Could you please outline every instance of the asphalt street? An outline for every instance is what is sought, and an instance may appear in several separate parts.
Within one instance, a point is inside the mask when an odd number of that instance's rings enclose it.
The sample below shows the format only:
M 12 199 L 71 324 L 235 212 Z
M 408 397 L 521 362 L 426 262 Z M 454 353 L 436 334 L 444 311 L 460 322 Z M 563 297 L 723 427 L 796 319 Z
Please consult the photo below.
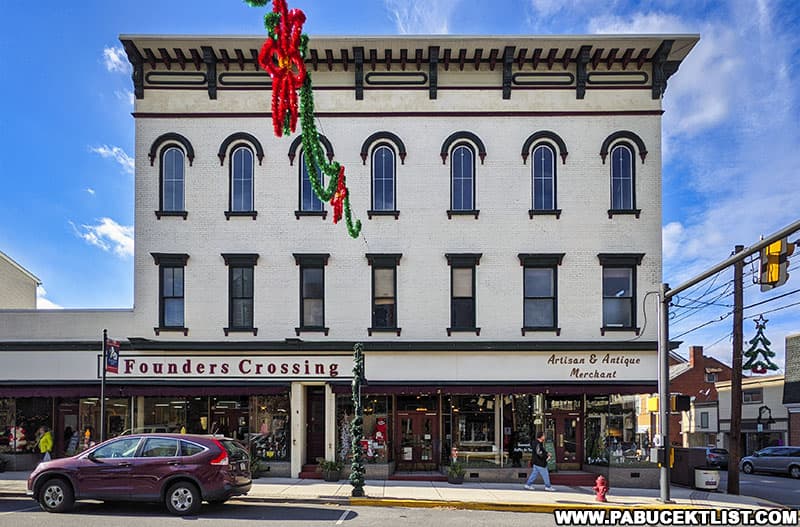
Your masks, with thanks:
M 800 479 L 794 479 L 788 476 L 780 476 L 760 474 L 746 474 L 740 471 L 740 494 L 750 496 L 766 499 L 792 508 L 800 509 Z M 727 486 L 727 471 L 720 472 L 720 489 L 726 492 Z
M 447 509 L 427 509 L 360 507 L 319 504 L 232 502 L 214 506 L 204 505 L 197 517 L 178 517 L 170 515 L 163 506 L 155 504 L 80 502 L 71 513 L 53 514 L 42 511 L 31 498 L 0 498 L 0 527 L 18 527 L 22 525 L 40 527 L 155 527 L 186 526 L 186 521 L 196 521 L 209 526 L 227 526 L 246 525 L 321 526 L 378 527 L 435 525 L 439 527 L 494 527 L 499 526 L 520 527 L 534 525 L 555 526 L 553 517 L 549 514 L 516 513 Z

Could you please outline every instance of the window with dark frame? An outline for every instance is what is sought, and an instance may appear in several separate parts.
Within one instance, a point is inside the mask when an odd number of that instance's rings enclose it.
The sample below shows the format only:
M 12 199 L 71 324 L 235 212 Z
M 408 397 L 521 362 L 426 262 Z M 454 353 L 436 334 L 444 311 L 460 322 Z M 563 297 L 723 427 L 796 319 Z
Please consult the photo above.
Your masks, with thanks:
M 231 182 L 230 183 L 230 212 L 249 212 L 254 210 L 254 158 L 252 150 L 248 147 L 242 145 L 235 148 L 231 156 L 230 171 Z
M 625 143 L 614 146 L 611 152 L 611 211 L 631 211 L 635 209 L 634 174 L 634 162 L 633 149 Z
M 305 152 L 301 151 L 299 156 L 300 172 L 300 211 L 305 212 L 320 213 L 324 212 L 324 205 L 314 192 L 309 176 L 308 169 L 305 158 Z M 318 168 L 317 173 L 317 180 L 320 185 L 324 187 L 324 176 Z
M 705 377 L 706 382 L 713 383 L 717 382 L 718 380 L 718 374 L 714 372 L 709 372 L 705 374 L 706 379 Z
M 222 256 L 228 268 L 229 280 L 229 314 L 228 327 L 224 328 L 225 334 L 238 331 L 252 331 L 256 336 L 257 330 L 254 326 L 254 268 L 258 261 L 259 254 L 227 254 L 223 253 Z
M 763 403 L 763 388 L 756 388 L 754 389 L 746 389 L 742 391 L 743 404 L 759 404 Z
M 482 254 L 476 253 L 447 253 L 446 257 L 451 268 L 451 325 L 447 329 L 448 335 L 455 331 L 474 331 L 478 336 L 481 330 L 476 325 L 476 266 L 479 265 Z
M 184 315 L 185 309 L 185 275 L 184 271 L 188 258 L 188 254 L 151 253 L 155 263 L 159 268 L 159 325 L 156 329 L 156 334 L 165 330 L 178 330 L 186 332 Z
M 474 152 L 471 146 L 462 143 L 454 147 L 450 156 L 451 164 L 451 211 L 475 211 L 475 157 Z
M 641 264 L 644 254 L 599 254 L 598 257 L 602 266 L 603 322 L 601 333 L 611 330 L 634 330 L 638 333 L 639 329 L 636 325 L 636 267 Z
M 709 412 L 700 412 L 700 428 L 704 429 L 708 429 L 709 427 Z
M 296 263 L 300 268 L 300 324 L 295 330 L 298 335 L 303 331 L 318 331 L 323 332 L 327 335 L 329 329 L 325 327 L 324 308 L 324 269 L 330 254 L 294 254 Z
M 372 151 L 372 211 L 396 211 L 395 195 L 396 187 L 395 173 L 396 169 L 395 152 L 388 144 L 380 144 Z
M 180 212 L 184 211 L 185 172 L 184 159 L 184 152 L 176 146 L 170 146 L 164 149 L 161 158 L 161 206 L 160 211 L 165 212 Z
M 396 331 L 399 337 L 400 331 L 397 319 L 397 267 L 402 254 L 367 254 L 366 256 L 372 269 L 372 314 L 371 327 L 367 330 L 370 336 L 373 332 L 390 331 Z
M 537 211 L 552 211 L 556 209 L 556 172 L 555 153 L 552 147 L 546 144 L 540 144 L 534 147 L 532 159 L 532 210 Z
M 556 254 L 519 254 L 520 263 L 523 267 L 523 336 L 526 331 L 549 330 L 554 330 L 559 334 L 557 311 L 557 267 L 563 261 L 564 253 Z

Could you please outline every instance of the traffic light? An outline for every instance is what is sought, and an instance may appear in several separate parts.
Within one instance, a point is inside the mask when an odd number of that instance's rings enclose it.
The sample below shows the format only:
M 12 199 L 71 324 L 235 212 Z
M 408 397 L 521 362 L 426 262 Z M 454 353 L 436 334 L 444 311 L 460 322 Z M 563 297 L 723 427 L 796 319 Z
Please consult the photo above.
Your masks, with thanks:
M 789 276 L 788 269 L 789 264 L 788 257 L 794 253 L 795 243 L 789 243 L 786 237 L 763 248 L 760 254 L 760 264 L 761 262 L 760 277 L 761 291 L 764 292 L 784 284 L 787 280 Z
M 671 411 L 675 412 L 682 411 L 689 411 L 690 409 L 691 398 L 687 395 L 672 394 L 670 397 L 670 407 Z

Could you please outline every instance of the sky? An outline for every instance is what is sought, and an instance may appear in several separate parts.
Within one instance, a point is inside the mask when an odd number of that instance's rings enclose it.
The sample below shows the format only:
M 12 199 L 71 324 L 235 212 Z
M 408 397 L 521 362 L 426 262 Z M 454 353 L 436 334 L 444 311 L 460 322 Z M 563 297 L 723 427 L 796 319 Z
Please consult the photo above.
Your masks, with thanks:
M 610 0 L 289 0 L 289 6 L 303 9 L 309 17 L 303 30 L 310 35 L 477 34 L 699 33 L 702 38 L 669 82 L 663 103 L 663 220 L 664 280 L 674 287 L 727 258 L 737 244 L 748 246 L 800 219 L 800 105 L 800 7 L 792 0 L 670 0 L 648 1 Z M 118 41 L 119 34 L 228 34 L 263 35 L 263 8 L 252 8 L 240 0 L 83 0 L 76 2 L 0 0 L 5 29 L 0 35 L 0 46 L 6 50 L 0 69 L 0 182 L 0 249 L 40 279 L 38 308 L 130 308 L 133 301 L 134 133 L 131 69 Z M 687 345 L 704 345 L 707 353 L 729 363 L 731 354 L 732 273 L 728 270 L 678 296 L 671 311 L 670 338 L 684 342 L 679 351 L 686 355 Z M 756 334 L 752 318 L 763 312 L 769 321 L 766 332 L 782 368 L 785 335 L 800 332 L 800 253 L 797 249 L 792 265 L 795 277 L 768 294 L 752 283 L 754 265 L 745 266 L 745 307 L 744 329 L 745 343 Z M 643 307 L 654 324 L 655 312 L 653 299 Z

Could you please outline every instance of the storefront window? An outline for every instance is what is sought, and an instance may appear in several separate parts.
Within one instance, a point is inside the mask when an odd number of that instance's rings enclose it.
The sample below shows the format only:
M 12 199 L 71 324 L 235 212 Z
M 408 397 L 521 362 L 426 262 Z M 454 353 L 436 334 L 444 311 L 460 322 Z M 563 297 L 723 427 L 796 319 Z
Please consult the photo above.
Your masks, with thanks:
M 646 431 L 639 432 L 637 425 L 639 413 L 643 411 L 641 407 L 641 397 L 634 395 L 611 395 L 610 400 L 606 442 L 609 455 L 610 466 L 629 466 L 645 467 L 656 466 L 649 459 L 650 448 L 649 435 Z
M 473 395 L 469 396 L 451 396 L 453 431 L 453 445 L 458 451 L 458 458 L 468 466 L 497 466 L 500 462 L 501 455 L 497 450 L 495 442 L 495 395 Z
M 594 397 L 587 397 L 586 404 L 586 416 L 585 447 L 586 464 L 608 466 L 608 451 L 606 447 L 606 440 L 608 429 L 609 415 L 609 400 L 608 396 L 598 396 Z
M 246 440 L 249 430 L 249 408 L 250 396 L 226 396 L 224 397 L 212 397 L 210 401 L 211 407 L 211 414 L 210 418 L 211 422 L 210 433 L 221 435 L 242 441 Z
M 537 431 L 543 430 L 543 396 L 530 394 L 517 394 L 503 396 L 503 441 L 504 459 L 506 466 L 519 467 L 526 467 L 531 458 L 533 445 Z
M 290 430 L 289 426 L 290 410 L 289 397 L 288 393 L 278 395 L 254 396 L 250 405 L 251 425 L 252 432 L 249 436 L 251 448 L 251 454 L 255 460 L 267 462 L 274 461 L 288 461 L 290 453 Z
M 99 397 L 79 399 L 79 432 L 77 437 L 73 436 L 67 444 L 65 450 L 69 452 L 77 453 L 100 441 L 101 406 Z M 106 398 L 106 438 L 114 437 L 131 431 L 131 423 L 130 400 L 126 398 Z
M 388 463 L 392 458 L 392 443 L 390 439 L 392 431 L 392 396 L 371 396 L 363 395 L 362 400 L 364 419 L 362 447 L 365 455 L 365 463 Z M 336 403 L 337 442 L 336 451 L 338 460 L 346 464 L 352 460 L 352 440 L 351 425 L 354 414 L 354 409 L 351 396 L 347 395 L 338 395 Z
M 3 436 L 0 440 L 0 452 L 7 453 L 32 453 L 36 452 L 37 432 L 42 427 L 52 428 L 52 398 L 32 398 L 0 399 L 0 424 Z

